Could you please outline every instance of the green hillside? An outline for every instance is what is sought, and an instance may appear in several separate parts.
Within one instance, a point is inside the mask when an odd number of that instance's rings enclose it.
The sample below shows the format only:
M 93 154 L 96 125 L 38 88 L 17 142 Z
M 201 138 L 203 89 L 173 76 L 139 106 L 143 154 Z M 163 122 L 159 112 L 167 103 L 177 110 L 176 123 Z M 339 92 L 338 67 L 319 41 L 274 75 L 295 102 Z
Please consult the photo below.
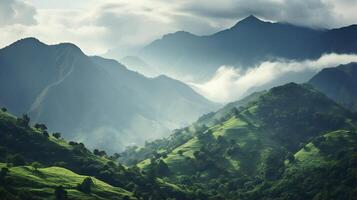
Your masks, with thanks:
M 30 166 L 8 167 L 4 163 L 0 163 L 0 167 L 2 170 L 7 169 L 9 170 L 3 180 L 3 186 L 2 190 L 7 190 L 7 195 L 4 191 L 0 191 L 0 195 L 7 196 L 11 199 L 17 198 L 22 199 L 56 199 L 55 192 L 60 185 L 67 193 L 68 199 L 88 200 L 103 199 L 101 200 L 110 199 L 135 199 L 132 193 L 122 189 L 114 187 L 106 183 L 94 178 L 91 178 L 93 182 L 90 193 L 81 192 L 77 189 L 77 185 L 81 184 L 86 177 L 87 176 L 82 176 L 64 168 L 57 167 L 39 168 L 35 168 Z
M 174 130 L 174 133 L 167 138 L 164 138 L 148 142 L 146 142 L 144 147 L 135 146 L 129 147 L 123 152 L 121 154 L 122 156 L 118 159 L 122 162 L 128 165 L 132 165 L 136 163 L 147 159 L 153 156 L 158 157 L 162 154 L 163 155 L 182 145 L 188 141 L 193 137 L 195 132 L 201 132 L 208 128 L 207 126 L 211 126 L 226 120 L 227 115 L 229 117 L 233 108 L 237 113 L 239 109 L 242 109 L 250 102 L 257 100 L 260 96 L 267 91 L 262 92 L 256 92 L 242 99 L 228 104 L 223 107 L 215 112 L 211 112 L 204 115 L 199 118 L 196 122 L 189 126 L 183 129 Z
M 293 181 L 290 176 L 298 176 L 299 173 L 286 174 L 286 172 L 295 168 L 299 169 L 302 174 L 308 172 L 304 165 L 291 166 L 286 163 L 295 156 L 297 160 L 309 159 L 316 163 L 316 168 L 328 168 L 312 154 L 305 154 L 304 149 L 309 148 L 311 142 L 318 141 L 328 132 L 340 130 L 331 134 L 347 131 L 351 138 L 355 137 L 357 115 L 348 111 L 319 92 L 307 85 L 290 84 L 274 88 L 240 109 L 234 109 L 220 121 L 213 125 L 197 127 L 191 127 L 177 131 L 186 134 L 185 140 L 180 140 L 174 135 L 166 140 L 166 146 L 173 147 L 169 144 L 182 144 L 174 148 L 168 148 L 160 147 L 161 151 L 154 153 L 152 157 L 138 163 L 137 166 L 148 173 L 154 172 L 171 182 L 189 187 L 196 192 L 205 191 L 201 196 L 207 195 L 218 199 L 223 197 L 234 199 L 238 197 L 250 199 L 261 199 L 264 190 L 270 196 L 270 190 L 277 188 L 287 179 Z M 317 195 L 322 183 L 316 180 L 316 185 L 311 186 L 313 190 L 309 197 Z M 154 142 L 138 151 L 145 152 L 146 148 L 152 151 Z M 330 148 L 339 151 L 343 150 L 343 146 L 330 145 Z M 157 168 L 166 173 L 157 173 Z M 351 144 L 356 144 L 356 140 L 351 140 Z M 286 192 L 290 193 L 289 188 L 284 188 Z M 337 159 L 337 165 L 342 164 Z M 276 195 L 271 198 L 278 198 Z M 353 155 L 348 153 L 348 157 Z M 289 187 L 287 183 L 284 187 Z
M 45 178 L 48 176 L 57 176 L 49 174 L 56 169 L 58 176 L 64 172 L 63 176 L 69 172 L 65 169 L 71 170 L 73 175 L 77 181 L 73 182 L 69 176 L 63 177 L 56 177 L 63 180 L 56 183 L 59 185 L 68 185 L 71 181 L 74 185 L 80 180 L 79 176 L 73 173 L 94 177 L 109 184 L 111 188 L 117 188 L 112 191 L 113 192 L 126 190 L 132 192 L 135 197 L 146 198 L 164 199 L 171 198 L 190 199 L 190 192 L 155 177 L 142 174 L 136 167 L 128 168 L 116 162 L 113 156 L 109 156 L 102 152 L 102 155 L 96 155 L 91 152 L 81 143 L 71 142 L 67 142 L 61 138 L 57 134 L 49 135 L 42 125 L 37 124 L 33 127 L 29 125 L 29 120 L 26 115 L 17 119 L 3 110 L 0 113 L 0 163 L 7 163 L 11 166 L 22 166 L 18 168 L 10 168 L 10 172 L 14 169 L 14 173 L 9 175 L 24 181 L 19 181 L 17 188 L 29 181 L 35 181 L 27 179 L 32 177 L 39 182 L 43 181 L 43 185 L 37 185 L 44 190 L 39 190 L 39 196 L 48 194 L 46 182 L 53 180 Z M 33 177 L 34 176 L 30 169 L 26 171 L 30 175 L 22 174 L 26 177 L 22 177 L 16 172 L 25 171 L 30 168 L 26 166 L 33 164 L 48 168 L 41 170 L 44 173 L 38 177 Z M 109 196 L 111 191 L 99 191 L 102 187 L 98 187 L 98 192 L 103 193 L 103 199 L 107 193 Z M 57 181 L 54 178 L 51 185 Z M 43 195 L 41 191 L 47 191 Z M 57 168 L 50 168 L 55 166 Z
M 32 128 L 29 118 L 25 115 L 19 118 L 13 117 L 4 110 L 0 111 L 0 195 L 6 199 L 55 199 L 55 194 L 62 195 L 64 191 L 70 199 L 187 199 L 254 199 L 354 199 L 357 193 L 357 114 L 347 110 L 310 86 L 291 83 L 267 91 L 238 106 L 232 106 L 231 111 L 226 107 L 218 111 L 222 117 L 218 120 L 209 120 L 209 116 L 204 117 L 210 123 L 197 122 L 188 127 L 174 131 L 170 137 L 147 143 L 142 147 L 132 147 L 121 154 L 123 160 L 130 164 L 128 168 L 116 162 L 117 156 L 110 156 L 99 150 L 92 153 L 81 143 L 67 142 L 56 134 L 48 134 L 43 124 L 35 124 Z M 210 117 L 218 116 L 214 113 Z

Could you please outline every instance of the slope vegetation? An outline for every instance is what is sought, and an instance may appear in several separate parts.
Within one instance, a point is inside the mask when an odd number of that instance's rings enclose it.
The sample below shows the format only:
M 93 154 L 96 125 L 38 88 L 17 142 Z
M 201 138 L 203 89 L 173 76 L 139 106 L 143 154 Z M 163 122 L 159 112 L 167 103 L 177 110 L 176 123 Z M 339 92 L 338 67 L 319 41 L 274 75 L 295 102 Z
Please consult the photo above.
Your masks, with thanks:
M 159 165 L 163 173 L 159 174 L 174 183 L 190 187 L 197 192 L 206 191 L 199 196 L 230 199 L 259 199 L 270 196 L 274 199 L 279 199 L 279 194 L 285 193 L 284 199 L 288 199 L 289 195 L 299 196 L 306 189 L 312 190 L 305 198 L 310 198 L 328 194 L 320 188 L 327 184 L 330 188 L 335 183 L 341 183 L 341 190 L 349 191 L 346 197 L 354 193 L 350 185 L 342 183 L 356 168 L 353 164 L 345 161 L 355 156 L 355 148 L 351 148 L 356 144 L 356 127 L 357 115 L 347 110 L 308 85 L 290 84 L 274 88 L 239 109 L 233 108 L 229 114 L 213 125 L 202 125 L 196 129 L 190 128 L 177 131 L 187 138 L 182 140 L 174 134 L 166 144 L 169 148 L 162 147 L 151 157 L 138 163 L 138 167 L 147 172 L 156 172 Z M 304 174 L 322 169 L 309 181 L 315 185 L 305 185 L 298 189 L 290 188 L 293 184 L 297 184 Z M 323 179 L 324 182 L 319 179 L 327 173 L 323 170 L 334 169 L 338 174 L 338 169 L 343 166 L 351 169 L 338 179 L 332 177 Z M 340 193 L 334 189 L 332 196 L 339 197 Z M 355 181 L 357 177 L 353 176 L 350 181 Z M 339 157 L 337 152 L 344 152 Z M 320 153 L 326 150 L 326 154 Z M 177 143 L 181 145 L 170 145 Z M 141 151 L 145 152 L 145 148 Z

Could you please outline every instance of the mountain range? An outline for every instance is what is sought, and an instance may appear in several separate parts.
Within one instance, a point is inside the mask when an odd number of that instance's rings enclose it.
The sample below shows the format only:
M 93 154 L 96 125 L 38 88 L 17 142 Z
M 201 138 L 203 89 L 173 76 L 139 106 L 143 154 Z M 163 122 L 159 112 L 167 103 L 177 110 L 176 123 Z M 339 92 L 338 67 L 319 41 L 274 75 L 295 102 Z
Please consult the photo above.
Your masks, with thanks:
M 214 109 L 218 106 L 194 92 L 189 86 L 163 75 L 153 78 L 148 78 L 136 72 L 131 71 L 116 61 L 94 56 L 87 56 L 75 45 L 68 43 L 64 43 L 56 45 L 47 45 L 34 38 L 27 38 L 18 41 L 0 50 L 0 106 L 5 107 L 17 116 L 27 113 L 33 121 L 45 123 L 51 132 L 62 132 L 65 138 L 84 142 L 92 148 L 103 148 L 110 151 L 120 151 L 126 146 L 132 144 L 142 144 L 145 140 L 158 138 L 170 132 L 170 130 L 184 126 L 197 119 L 201 115 Z
M 349 54 L 357 52 L 357 40 L 355 36 L 357 33 L 357 26 L 353 25 L 346 27 L 331 29 L 315 29 L 284 23 L 263 21 L 252 15 L 240 21 L 231 28 L 210 35 L 202 36 L 195 35 L 188 32 L 181 31 L 165 35 L 160 39 L 154 41 L 137 53 L 138 56 L 156 70 L 175 75 L 178 77 L 188 77 L 194 81 L 208 80 L 220 66 L 224 65 L 233 66 L 246 69 L 267 60 L 271 61 L 279 59 L 301 60 L 310 59 L 316 59 L 326 53 Z

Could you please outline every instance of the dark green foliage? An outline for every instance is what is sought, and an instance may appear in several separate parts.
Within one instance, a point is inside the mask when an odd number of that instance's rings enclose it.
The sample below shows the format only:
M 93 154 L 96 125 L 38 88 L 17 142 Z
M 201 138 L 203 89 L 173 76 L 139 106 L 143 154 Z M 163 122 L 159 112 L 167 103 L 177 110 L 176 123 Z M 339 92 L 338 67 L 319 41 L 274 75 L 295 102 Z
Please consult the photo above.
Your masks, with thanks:
M 16 154 L 8 156 L 7 161 L 9 163 L 13 164 L 15 166 L 22 166 L 26 165 L 26 162 L 23 156 L 19 154 Z
M 1 110 L 3 112 L 7 112 L 7 109 L 4 107 L 2 107 Z
M 81 184 L 80 183 L 77 187 L 78 190 L 84 193 L 88 193 L 87 194 L 91 193 L 92 185 L 93 187 L 93 182 L 91 178 L 90 177 L 86 177 Z
M 266 163 L 266 166 L 264 170 L 264 177 L 268 180 L 275 180 L 279 178 L 283 172 L 284 168 L 284 161 L 285 157 L 284 152 L 278 151 L 274 151 L 270 153 L 265 163 Z
M 42 132 L 43 135 L 48 138 L 49 136 L 49 134 L 46 130 Z
M 110 159 L 114 161 L 118 161 L 119 157 L 120 159 L 120 154 L 116 153 L 115 153 L 111 156 L 109 156 L 109 160 Z
M 53 166 L 58 166 L 66 168 L 76 173 L 89 176 L 95 177 L 113 186 L 125 188 L 129 183 L 133 183 L 137 189 L 136 194 L 140 197 L 144 196 L 152 197 L 151 192 L 154 191 L 161 194 L 161 199 L 173 198 L 186 199 L 186 191 L 182 190 L 178 190 L 170 186 L 158 182 L 154 179 L 150 179 L 141 173 L 139 169 L 134 167 L 127 169 L 121 165 L 113 162 L 105 157 L 99 157 L 93 154 L 81 143 L 71 142 L 71 145 L 63 145 L 64 141 L 59 141 L 62 143 L 57 143 L 57 141 L 50 140 L 29 127 L 20 127 L 16 120 L 9 116 L 0 116 L 6 119 L 0 119 L 0 149 L 4 157 L 0 156 L 0 162 L 4 162 L 13 163 L 13 165 L 23 165 L 27 163 L 38 162 L 44 167 Z
M 43 131 L 47 130 L 47 126 L 45 124 L 37 123 L 34 125 L 35 128 L 40 130 Z
M 56 187 L 54 192 L 55 198 L 57 200 L 67 200 L 68 198 L 67 191 L 61 186 L 57 186 L 59 187 Z
M 61 133 L 57 132 L 55 133 L 54 133 L 51 135 L 57 139 L 60 139 L 61 137 Z
M 94 149 L 93 154 L 101 157 L 106 156 L 107 156 L 107 153 L 103 150 Z
M 192 134 L 187 134 L 187 128 L 175 132 L 187 137 L 183 148 L 169 145 L 185 141 L 173 133 L 164 146 L 162 142 L 152 142 L 139 150 L 138 154 L 156 149 L 152 154 L 151 164 L 143 168 L 145 170 L 153 168 L 161 159 L 165 159 L 171 174 L 165 178 L 177 184 L 188 187 L 202 198 L 207 197 L 211 199 L 259 199 L 299 199 L 326 198 L 326 192 L 321 192 L 324 185 L 330 181 L 337 185 L 348 178 L 329 177 L 329 181 L 323 178 L 331 165 L 340 161 L 331 161 L 336 158 L 350 157 L 348 148 L 342 147 L 351 140 L 342 136 L 327 138 L 324 134 L 332 131 L 344 129 L 349 130 L 355 130 L 357 119 L 354 114 L 340 106 L 309 86 L 292 83 L 273 89 L 263 94 L 240 109 L 234 109 L 219 121 L 211 126 L 195 125 L 190 127 Z M 316 152 L 329 162 L 325 166 L 323 161 L 314 164 L 313 160 L 322 158 L 295 157 L 299 150 L 303 152 L 301 156 L 315 156 Z M 311 159 L 311 166 L 302 163 L 301 159 Z M 303 187 L 296 187 L 303 178 L 307 180 Z M 163 150 L 169 155 L 166 160 L 159 152 Z M 351 193 L 353 189 L 342 186 L 342 190 Z M 193 150 L 193 158 L 185 156 Z M 357 141 L 353 140 L 353 144 L 357 144 Z M 154 172 L 149 176 L 156 176 Z M 133 159 L 137 154 L 132 154 Z M 350 167 L 352 171 L 356 169 Z
M 6 175 L 8 174 L 9 170 L 7 167 L 3 167 L 2 169 L 1 167 L 0 174 L 0 186 L 6 186 Z
M 33 162 L 32 161 L 31 166 L 37 170 L 39 168 L 41 168 L 41 164 L 38 162 Z
M 29 116 L 27 114 L 23 114 L 21 118 L 17 118 L 17 120 L 20 126 L 27 127 L 29 126 L 30 120 Z
M 154 158 L 152 159 L 147 171 L 146 172 L 151 178 L 154 177 L 162 177 L 169 176 L 170 174 L 170 169 L 169 169 L 167 164 L 162 160 L 161 159 L 157 160 L 155 160 Z

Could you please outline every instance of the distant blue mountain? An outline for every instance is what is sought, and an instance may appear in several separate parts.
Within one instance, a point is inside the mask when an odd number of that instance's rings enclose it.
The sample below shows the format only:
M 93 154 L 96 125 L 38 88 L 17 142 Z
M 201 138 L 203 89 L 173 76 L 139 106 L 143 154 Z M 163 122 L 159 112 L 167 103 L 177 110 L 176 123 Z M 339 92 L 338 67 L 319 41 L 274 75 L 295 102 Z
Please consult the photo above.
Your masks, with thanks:
M 126 145 L 143 143 L 145 140 L 169 134 L 169 129 L 177 128 L 193 121 L 203 114 L 215 109 L 217 105 L 209 101 L 196 93 L 188 86 L 179 81 L 163 76 L 155 78 L 148 78 L 138 73 L 131 71 L 116 61 L 102 58 L 86 56 L 77 46 L 67 43 L 55 45 L 47 45 L 34 38 L 26 38 L 18 41 L 0 50 L 0 106 L 8 108 L 9 111 L 18 115 L 29 113 L 32 121 L 41 122 L 47 124 L 51 131 L 60 131 L 68 139 L 82 141 L 92 147 L 102 148 L 111 151 L 120 151 Z
M 154 41 L 143 49 L 138 56 L 151 65 L 164 71 L 179 75 L 192 75 L 197 80 L 207 79 L 210 76 L 222 65 L 227 65 L 249 67 L 265 60 L 273 60 L 277 58 L 282 58 L 299 60 L 306 59 L 314 59 L 319 57 L 325 53 L 357 53 L 357 26 L 354 25 L 342 28 L 327 30 L 306 28 L 284 23 L 274 23 L 263 21 L 253 16 L 249 16 L 230 28 L 207 36 L 199 36 L 186 32 L 181 31 L 163 36 L 162 38 Z
M 351 63 L 346 65 L 341 65 L 334 68 L 328 68 L 324 69 L 314 76 L 309 82 L 312 85 L 317 89 L 325 94 L 329 97 L 347 108 L 352 110 L 357 111 L 357 63 Z

